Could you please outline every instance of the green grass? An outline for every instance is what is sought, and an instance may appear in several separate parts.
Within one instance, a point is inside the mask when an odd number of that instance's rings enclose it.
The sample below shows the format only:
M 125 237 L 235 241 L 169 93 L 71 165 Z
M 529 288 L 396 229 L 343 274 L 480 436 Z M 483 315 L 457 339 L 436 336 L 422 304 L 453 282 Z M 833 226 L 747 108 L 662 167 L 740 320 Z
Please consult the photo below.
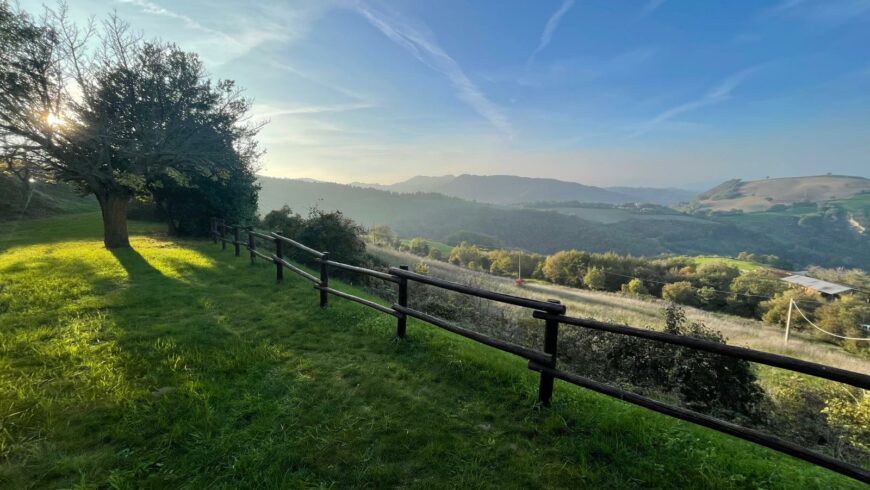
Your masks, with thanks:
M 522 488 L 542 487 L 813 488 L 860 488 L 851 480 L 751 444 L 558 383 L 553 409 L 534 408 L 537 380 L 521 360 L 413 321 L 406 340 L 396 342 L 394 319 L 334 297 L 322 311 L 311 286 L 289 273 L 283 284 L 275 283 L 271 264 L 252 265 L 208 242 L 167 240 L 154 225 L 133 223 L 132 250 L 108 251 L 101 246 L 98 217 L 92 214 L 22 222 L 13 236 L 0 239 L 0 488 L 299 488 L 303 487 Z
M 454 247 L 448 244 L 441 242 L 429 239 L 422 239 L 427 243 L 430 249 L 436 249 L 440 251 L 443 257 L 448 257 L 452 251 Z M 402 239 L 401 243 L 407 247 L 410 243 L 411 239 Z
M 750 271 L 766 267 L 768 266 L 745 260 L 740 260 L 732 258 L 715 256 L 699 256 L 693 257 L 695 264 L 700 265 L 708 263 L 723 263 L 729 266 L 734 267 L 742 271 Z

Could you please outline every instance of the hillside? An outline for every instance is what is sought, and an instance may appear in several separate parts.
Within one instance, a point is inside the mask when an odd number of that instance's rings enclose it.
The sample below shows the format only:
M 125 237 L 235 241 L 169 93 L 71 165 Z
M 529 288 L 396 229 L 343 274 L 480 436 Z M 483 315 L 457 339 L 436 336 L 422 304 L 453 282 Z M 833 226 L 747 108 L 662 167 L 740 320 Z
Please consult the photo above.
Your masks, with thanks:
M 867 244 L 868 236 L 855 233 L 842 222 L 822 220 L 810 227 L 796 216 L 777 221 L 775 227 L 758 225 L 754 222 L 724 217 L 691 216 L 679 213 L 665 213 L 644 215 L 609 209 L 566 208 L 550 211 L 475 203 L 438 194 L 403 194 L 338 184 L 304 182 L 296 180 L 261 177 L 260 208 L 261 214 L 285 205 L 303 214 L 315 206 L 325 210 L 340 210 L 367 228 L 377 224 L 388 224 L 404 237 L 420 236 L 443 242 L 459 231 L 472 231 L 495 237 L 505 246 L 546 253 L 575 248 L 599 252 L 614 251 L 624 254 L 652 256 L 665 253 L 733 256 L 742 251 L 778 255 L 798 265 L 853 266 L 870 268 L 870 248 Z
M 252 265 L 208 242 L 168 240 L 152 225 L 131 222 L 133 249 L 110 252 L 101 245 L 99 216 L 92 214 L 23 222 L 12 243 L 0 236 L 0 266 L 4 376 L 0 380 L 0 416 L 4 422 L 0 486 L 7 488 L 306 488 L 310 487 L 505 488 L 733 488 L 861 488 L 857 482 L 772 451 L 560 383 L 557 402 L 547 411 L 533 408 L 538 379 L 521 360 L 411 320 L 406 341 L 394 341 L 395 320 L 336 297 L 321 311 L 310 285 L 292 275 L 276 285 L 271 264 Z M 362 296 L 361 291 L 335 281 L 336 286 Z
M 99 209 L 96 200 L 91 196 L 81 196 L 72 186 L 62 183 L 52 183 L 34 182 L 29 192 L 21 182 L 12 177 L 0 174 L 0 208 L 0 221 L 8 221 L 26 218 L 43 217 L 58 214 L 91 211 Z
M 765 211 L 776 205 L 791 205 L 797 203 L 816 203 L 848 198 L 863 192 L 870 192 L 870 179 L 862 177 L 825 175 L 818 176 L 779 178 L 752 181 L 730 180 L 697 196 L 697 204 L 698 208 L 719 211 L 739 210 L 745 212 L 754 212 Z
M 493 175 L 483 176 L 465 174 L 457 176 L 448 175 L 435 177 L 419 176 L 391 185 L 356 183 L 350 184 L 357 187 L 367 187 L 391 192 L 410 193 L 420 192 L 429 193 L 438 193 L 466 200 L 497 204 L 512 204 L 545 201 L 576 201 L 580 202 L 618 204 L 636 202 L 650 202 L 660 204 L 672 204 L 690 199 L 695 193 L 678 189 L 637 188 L 633 187 L 603 188 L 554 179 L 524 177 L 505 175 Z

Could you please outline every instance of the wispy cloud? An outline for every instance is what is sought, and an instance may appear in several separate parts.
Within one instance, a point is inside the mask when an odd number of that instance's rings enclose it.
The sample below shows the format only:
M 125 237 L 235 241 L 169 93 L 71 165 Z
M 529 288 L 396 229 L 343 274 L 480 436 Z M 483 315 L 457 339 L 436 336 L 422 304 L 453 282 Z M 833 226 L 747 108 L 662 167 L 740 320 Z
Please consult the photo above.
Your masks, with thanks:
M 730 98 L 732 93 L 743 81 L 747 76 L 758 68 L 750 68 L 737 73 L 727 78 L 718 84 L 710 88 L 703 97 L 672 107 L 660 113 L 651 119 L 640 125 L 636 130 L 629 134 L 630 138 L 637 137 L 652 131 L 671 121 L 678 116 L 712 105 L 722 102 Z
M 257 104 L 252 107 L 252 113 L 255 117 L 266 118 L 273 118 L 282 116 L 346 112 L 371 108 L 373 105 L 361 102 L 361 103 L 336 104 L 332 105 L 301 105 L 295 106 L 283 105 Z
M 808 20 L 832 24 L 838 24 L 866 17 L 870 12 L 870 0 L 784 0 L 761 11 L 760 18 L 781 17 L 800 17 Z
M 456 92 L 457 96 L 504 134 L 512 134 L 513 130 L 503 110 L 485 95 L 464 72 L 458 63 L 445 52 L 425 26 L 417 24 L 392 12 L 377 9 L 368 4 L 360 2 L 356 6 L 356 10 L 374 26 L 392 41 L 406 49 L 420 61 L 432 69 L 441 73 L 448 79 Z
M 546 24 L 538 45 L 527 61 L 527 65 L 531 65 L 538 54 L 549 45 L 556 30 L 562 18 L 574 5 L 574 0 L 564 0 L 561 6 L 555 13 L 551 15 Z

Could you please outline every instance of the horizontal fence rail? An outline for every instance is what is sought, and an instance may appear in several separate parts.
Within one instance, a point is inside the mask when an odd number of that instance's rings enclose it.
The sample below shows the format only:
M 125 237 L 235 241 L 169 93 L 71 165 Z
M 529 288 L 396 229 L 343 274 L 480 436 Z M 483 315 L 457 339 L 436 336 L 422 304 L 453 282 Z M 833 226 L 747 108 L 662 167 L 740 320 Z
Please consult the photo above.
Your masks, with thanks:
M 556 320 L 562 323 L 602 331 L 637 337 L 714 353 L 798 372 L 847 384 L 864 389 L 870 389 L 870 376 L 863 374 L 780 355 L 715 342 L 698 338 L 672 334 L 594 320 L 569 317 L 561 315 L 552 315 L 541 312 L 533 312 L 535 318 Z
M 409 271 L 407 266 L 393 267 L 384 272 L 331 260 L 328 252 L 321 252 L 276 232 L 263 232 L 239 225 L 229 226 L 222 220 L 213 217 L 211 221 L 211 237 L 224 251 L 228 243 L 233 245 L 237 257 L 242 244 L 249 250 L 251 263 L 259 258 L 275 264 L 277 281 L 282 281 L 285 268 L 309 281 L 320 294 L 320 306 L 326 307 L 330 295 L 361 304 L 397 319 L 397 337 L 405 337 L 408 317 L 412 317 L 447 331 L 528 360 L 528 368 L 540 374 L 538 400 L 544 407 L 550 404 L 555 378 L 663 414 L 699 425 L 755 443 L 840 473 L 865 483 L 870 483 L 870 471 L 863 468 L 805 448 L 774 436 L 684 408 L 666 404 L 645 396 L 557 369 L 559 325 L 568 325 L 661 342 L 771 366 L 846 384 L 863 389 L 870 389 L 870 376 L 863 374 L 780 355 L 696 338 L 594 320 L 566 316 L 566 307 L 555 300 L 543 301 L 482 289 Z M 408 306 L 409 281 L 483 299 L 530 309 L 533 318 L 544 320 L 543 351 L 532 349 L 461 327 Z M 397 302 L 390 307 L 329 287 L 329 268 L 360 274 L 397 285 Z M 286 260 L 284 244 L 311 255 L 320 268 L 319 277 Z M 274 248 L 274 253 L 265 253 L 256 240 L 260 240 Z M 241 240 L 242 230 L 247 234 L 247 243 Z
M 555 303 L 530 299 L 482 289 L 432 277 L 425 275 L 396 268 L 390 268 L 390 273 L 402 277 L 418 282 L 461 293 L 495 301 L 508 304 L 560 314 L 566 311 L 565 306 Z

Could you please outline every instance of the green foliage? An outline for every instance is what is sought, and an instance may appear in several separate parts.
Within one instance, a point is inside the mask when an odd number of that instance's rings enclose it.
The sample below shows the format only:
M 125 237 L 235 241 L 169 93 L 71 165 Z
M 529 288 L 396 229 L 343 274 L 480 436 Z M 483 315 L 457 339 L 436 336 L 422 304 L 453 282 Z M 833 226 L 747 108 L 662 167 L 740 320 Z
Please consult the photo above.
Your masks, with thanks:
M 489 259 L 486 253 L 475 245 L 464 242 L 453 248 L 447 261 L 452 264 L 475 270 L 484 270 L 489 268 Z
M 788 319 L 789 304 L 793 300 L 803 312 L 812 318 L 813 314 L 823 304 L 823 299 L 817 294 L 811 293 L 801 289 L 788 289 L 779 293 L 772 299 L 764 301 L 760 304 L 760 308 L 763 312 L 762 319 L 767 323 L 785 327 Z M 803 318 L 797 311 L 793 311 L 791 319 L 791 328 L 801 329 L 809 326 Z
M 398 235 L 388 225 L 380 224 L 372 227 L 369 231 L 369 239 L 376 245 L 381 246 L 394 247 L 398 245 L 399 241 Z
M 763 398 L 763 393 L 748 362 L 724 356 L 715 356 L 705 352 L 623 336 L 611 339 L 613 345 L 607 356 L 608 362 L 612 368 L 623 374 L 631 384 L 643 386 L 653 385 L 677 393 L 687 407 L 705 413 L 716 413 L 752 419 L 759 418 L 758 408 Z M 725 340 L 720 333 L 712 331 L 700 323 L 688 321 L 682 308 L 672 303 L 665 311 L 666 333 L 693 337 L 724 344 Z
M 846 337 L 863 338 L 870 338 L 870 333 L 860 325 L 870 325 L 870 305 L 865 298 L 858 295 L 845 295 L 820 307 L 815 313 L 820 327 L 832 333 Z M 816 335 L 822 339 L 833 341 L 843 344 L 848 349 L 854 350 L 870 348 L 868 342 L 853 340 L 836 340 L 821 332 L 816 331 Z
M 442 261 L 445 259 L 441 250 L 437 248 L 430 248 L 430 249 L 427 256 L 428 258 L 434 260 Z
M 602 268 L 594 267 L 589 267 L 583 278 L 583 284 L 590 289 L 597 290 L 601 290 L 605 288 L 606 276 Z
M 765 312 L 760 303 L 775 296 L 788 288 L 787 284 L 771 271 L 763 269 L 757 269 L 740 275 L 731 282 L 730 290 L 733 294 L 728 298 L 729 307 L 736 313 L 748 316 L 760 317 Z
M 543 266 L 542 271 L 546 279 L 556 284 L 572 286 L 578 287 L 582 285 L 582 278 L 585 273 L 588 266 L 590 257 L 588 253 L 583 252 L 576 250 L 566 250 L 554 254 L 547 257 Z
M 642 280 L 635 278 L 623 285 L 621 289 L 624 293 L 628 294 L 641 296 L 648 295 L 649 292 Z
M 693 306 L 698 304 L 698 299 L 693 286 L 690 281 L 679 281 L 665 285 L 662 289 L 662 298 L 666 300 L 685 305 Z
M 421 256 L 426 256 L 430 253 L 430 248 L 428 243 L 425 239 L 421 238 L 415 238 L 409 241 L 408 247 L 410 252 L 416 255 Z

